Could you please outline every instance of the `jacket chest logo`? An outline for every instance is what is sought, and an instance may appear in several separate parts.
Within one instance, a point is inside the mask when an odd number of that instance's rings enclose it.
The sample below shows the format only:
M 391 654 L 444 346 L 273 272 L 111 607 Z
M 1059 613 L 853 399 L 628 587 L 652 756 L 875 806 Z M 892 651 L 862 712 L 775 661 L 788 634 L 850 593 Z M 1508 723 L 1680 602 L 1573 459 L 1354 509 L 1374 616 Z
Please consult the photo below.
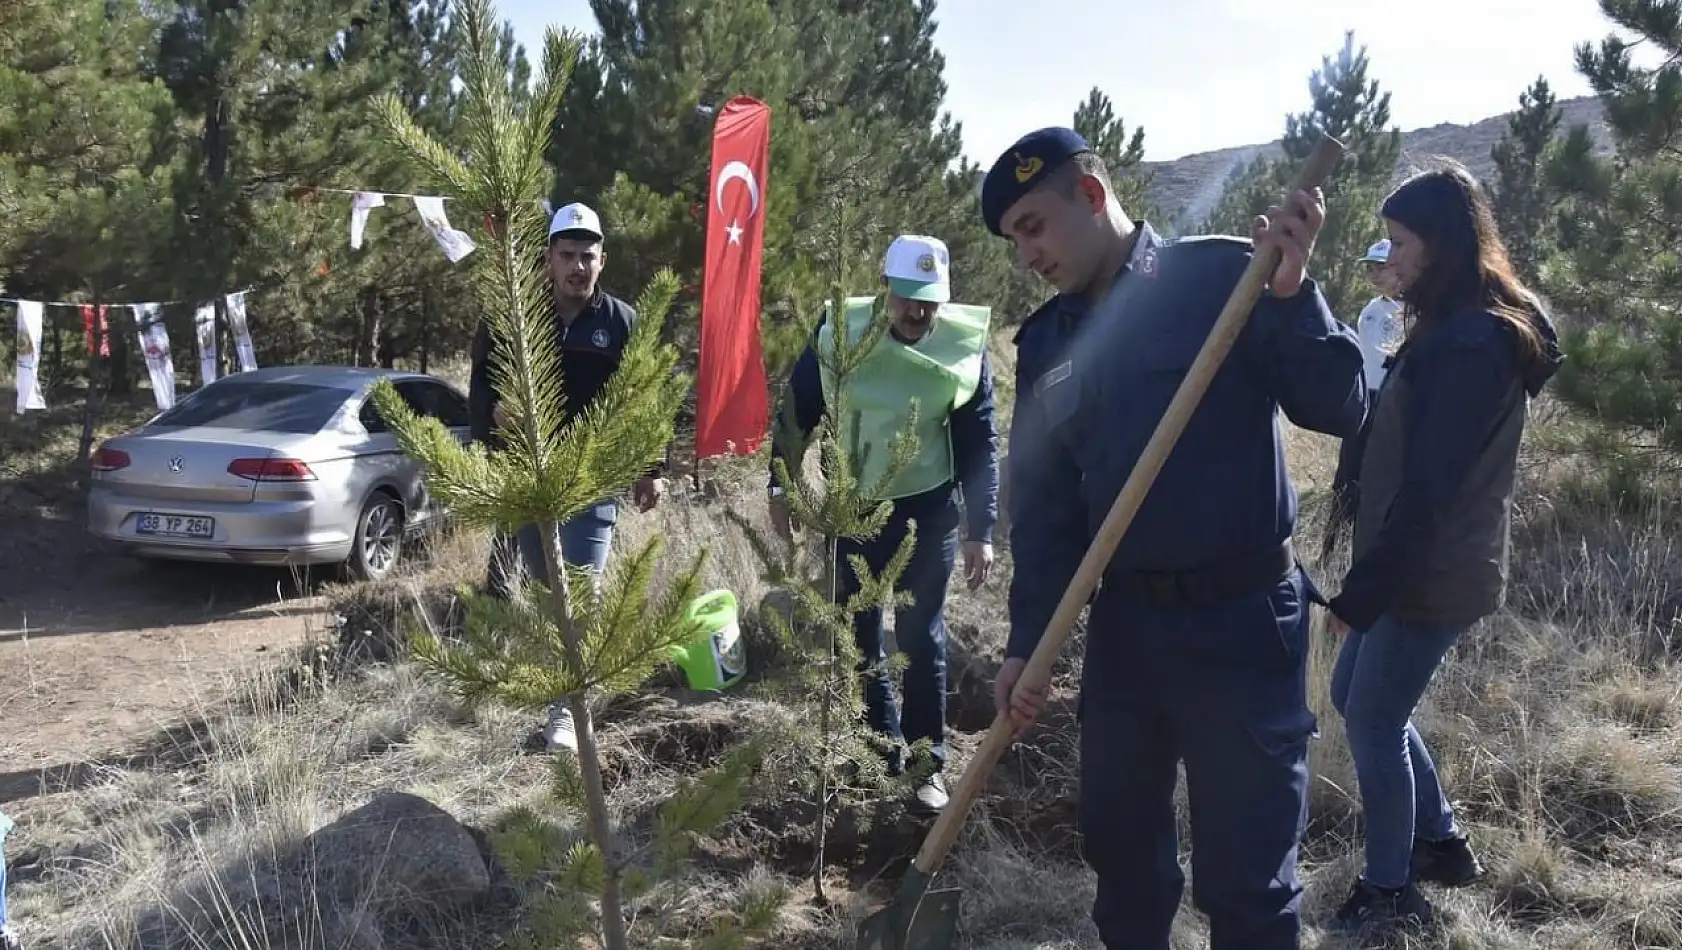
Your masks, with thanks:
M 601 328 L 597 328 L 591 335 L 591 343 L 598 348 L 605 349 L 608 347 L 610 340 L 609 335 L 605 329 Z

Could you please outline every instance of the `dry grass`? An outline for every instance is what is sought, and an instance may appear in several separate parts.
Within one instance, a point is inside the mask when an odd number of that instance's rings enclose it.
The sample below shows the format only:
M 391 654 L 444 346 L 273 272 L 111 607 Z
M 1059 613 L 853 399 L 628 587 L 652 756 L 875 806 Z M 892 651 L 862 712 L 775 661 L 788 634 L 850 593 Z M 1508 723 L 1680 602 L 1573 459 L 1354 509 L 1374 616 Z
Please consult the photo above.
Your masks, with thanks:
M 1575 485 L 1591 467 L 1568 456 L 1569 427 L 1542 412 L 1518 509 L 1510 609 L 1462 639 L 1431 689 L 1417 719 L 1491 874 L 1474 889 L 1440 895 L 1450 922 L 1419 946 L 1438 948 L 1682 948 L 1682 693 L 1671 655 L 1681 563 L 1668 539 L 1670 512 L 1587 509 Z M 547 769 L 525 748 L 541 714 L 500 708 L 464 709 L 437 684 L 402 662 L 364 666 L 331 681 L 288 676 L 231 683 L 231 700 L 200 703 L 165 757 L 130 769 L 111 768 L 89 788 L 7 804 L 20 823 L 9 844 L 16 920 L 36 947 L 159 946 L 160 920 L 196 936 L 181 946 L 336 947 L 307 891 L 264 889 L 276 863 L 310 831 L 383 789 L 414 791 L 476 826 L 493 829 L 514 809 L 543 806 Z M 1069 832 L 1076 771 L 1067 719 L 1048 713 L 1048 723 L 1008 755 L 948 867 L 949 884 L 964 889 L 967 949 L 1018 950 L 1098 946 L 1087 916 L 1093 886 Z M 740 696 L 698 701 L 681 690 L 663 688 L 606 707 L 603 726 L 616 812 L 642 816 L 684 770 L 711 757 L 731 738 L 775 720 L 779 710 Z M 1312 825 L 1305 849 L 1309 919 L 1320 921 L 1342 896 L 1358 866 L 1359 802 L 1341 724 L 1325 696 L 1336 643 L 1316 627 L 1311 673 L 1323 736 L 1315 745 Z M 729 587 L 751 608 L 763 593 L 749 548 L 719 514 L 724 505 L 763 518 L 759 474 L 727 465 L 707 494 L 676 493 L 655 515 L 624 514 L 617 547 L 660 535 L 673 562 L 708 554 L 707 585 Z M 449 586 L 478 581 L 487 555 L 484 539 L 466 534 L 441 540 L 414 574 L 383 586 L 337 591 L 346 630 L 355 635 L 424 606 L 437 624 L 450 622 Z M 956 593 L 951 618 L 959 634 L 953 689 L 960 755 L 986 724 L 986 681 L 1004 632 L 1003 580 L 978 598 Z M 693 899 L 698 907 L 774 874 L 799 879 L 799 865 L 764 824 L 744 826 L 696 870 Z M 860 902 L 826 912 L 800 905 L 790 912 L 779 948 L 847 947 Z M 1313 540 L 1333 458 L 1331 441 L 1291 430 L 1289 445 Z M 895 830 L 890 851 L 833 873 L 836 891 L 854 895 L 892 885 L 919 832 Z M 451 946 L 494 944 L 511 920 L 452 930 Z M 1203 928 L 1187 899 L 1175 946 L 1198 947 Z M 1323 565 L 1315 575 L 1334 588 L 1340 565 Z M 227 920 L 232 907 L 248 908 L 236 927 Z M 1068 657 L 1060 702 L 1078 659 Z

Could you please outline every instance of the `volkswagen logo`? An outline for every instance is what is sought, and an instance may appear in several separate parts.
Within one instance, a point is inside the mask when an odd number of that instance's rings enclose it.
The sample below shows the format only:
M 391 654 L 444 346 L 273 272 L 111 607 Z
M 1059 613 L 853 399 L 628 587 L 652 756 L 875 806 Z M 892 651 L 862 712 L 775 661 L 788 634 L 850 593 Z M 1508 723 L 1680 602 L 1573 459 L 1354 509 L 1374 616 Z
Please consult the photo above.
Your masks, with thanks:
M 168 463 L 170 471 L 175 474 L 180 474 L 184 465 L 184 458 L 177 456 L 169 459 Z

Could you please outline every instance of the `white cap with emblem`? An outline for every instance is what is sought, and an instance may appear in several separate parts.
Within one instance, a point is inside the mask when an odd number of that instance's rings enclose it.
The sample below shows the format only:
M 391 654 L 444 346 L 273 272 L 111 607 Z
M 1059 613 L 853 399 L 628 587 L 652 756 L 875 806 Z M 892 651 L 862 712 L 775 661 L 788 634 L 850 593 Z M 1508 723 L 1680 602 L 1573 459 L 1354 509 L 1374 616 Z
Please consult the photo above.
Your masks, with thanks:
M 1378 241 L 1370 246 L 1365 255 L 1358 259 L 1361 263 L 1386 263 L 1391 249 L 1391 241 L 1386 238 Z
M 886 251 L 883 261 L 883 273 L 895 295 L 908 299 L 938 303 L 950 301 L 950 256 L 946 244 L 937 238 L 920 235 L 901 235 L 895 239 Z
M 576 202 L 561 207 L 554 213 L 549 226 L 548 236 L 552 239 L 555 235 L 565 232 L 577 232 L 592 236 L 599 240 L 605 236 L 597 213 L 585 204 Z

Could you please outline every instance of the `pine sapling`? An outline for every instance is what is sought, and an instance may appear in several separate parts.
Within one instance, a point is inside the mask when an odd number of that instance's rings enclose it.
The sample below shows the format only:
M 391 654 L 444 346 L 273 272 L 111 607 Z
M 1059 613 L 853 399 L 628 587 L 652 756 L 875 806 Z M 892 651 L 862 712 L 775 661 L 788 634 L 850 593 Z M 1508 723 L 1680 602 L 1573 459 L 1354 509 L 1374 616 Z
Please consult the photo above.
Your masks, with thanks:
M 824 317 L 831 322 L 833 345 L 816 350 L 823 373 L 830 377 L 824 412 L 808 437 L 799 431 L 791 404 L 785 400 L 776 416 L 777 445 L 788 447 L 785 454 L 773 453 L 771 462 L 797 537 L 786 544 L 771 543 L 737 513 L 729 513 L 749 540 L 763 566 L 763 578 L 793 600 L 787 614 L 766 610 L 762 619 L 777 636 L 785 662 L 766 682 L 779 699 L 795 707 L 793 734 L 779 743 L 815 804 L 813 880 L 816 902 L 826 904 L 823 879 L 827 833 L 834 807 L 907 792 L 914 775 L 888 776 L 885 740 L 865 724 L 861 667 L 874 674 L 893 676 L 905 665 L 903 655 L 895 654 L 884 664 L 862 662 L 853 631 L 853 615 L 869 608 L 909 603 L 910 594 L 894 590 L 913 552 L 917 526 L 913 525 L 881 571 L 875 571 L 856 553 L 847 559 L 857 589 L 848 597 L 841 598 L 840 542 L 873 540 L 883 532 L 893 512 L 893 503 L 878 500 L 916 454 L 916 405 L 910 405 L 905 424 L 890 441 L 884 471 L 866 484 L 870 447 L 860 444 L 860 414 L 852 409 L 848 380 L 889 330 L 891 320 L 881 297 L 877 299 L 872 321 L 856 340 L 847 330 L 845 315 L 845 268 L 843 264 Z M 820 480 L 806 478 L 802 462 L 810 445 L 818 445 Z M 852 782 L 844 784 L 837 762 L 849 762 Z
M 698 629 L 685 610 L 699 593 L 700 558 L 658 593 L 652 591 L 659 539 L 623 556 L 605 578 L 567 565 L 555 527 L 631 482 L 662 454 L 690 381 L 677 371 L 677 352 L 659 337 L 679 283 L 669 270 L 660 271 L 636 301 L 637 318 L 617 371 L 593 403 L 565 419 L 558 339 L 541 265 L 546 223 L 538 201 L 547 181 L 543 153 L 581 41 L 552 29 L 547 32 L 543 74 L 525 107 L 516 107 L 489 0 L 466 0 L 456 9 L 466 48 L 460 120 L 471 152 L 471 163 L 426 135 L 393 95 L 378 99 L 379 112 L 394 139 L 435 179 L 450 187 L 464 220 L 485 219 L 487 236 L 469 260 L 475 299 L 493 341 L 489 373 L 506 419 L 497 429 L 499 448 L 462 444 L 435 419 L 416 415 L 386 382 L 375 388 L 376 405 L 405 452 L 425 463 L 427 487 L 459 523 L 513 530 L 530 523 L 539 528 L 549 583 L 527 582 L 505 600 L 466 594 L 468 622 L 459 642 L 421 633 L 413 642 L 415 658 L 470 701 L 495 700 L 538 709 L 564 698 L 574 716 L 578 756 L 556 762 L 556 796 L 585 812 L 586 838 L 571 844 L 552 825 L 502 837 L 505 850 L 548 877 L 547 894 L 532 907 L 532 942 L 550 948 L 586 936 L 610 950 L 647 946 L 665 934 L 632 937 L 633 924 L 648 929 L 641 907 L 669 879 L 691 836 L 709 831 L 735 803 L 758 758 L 758 747 L 748 744 L 665 802 L 651 840 L 636 846 L 611 815 L 591 706 L 592 697 L 635 689 Z M 776 891 L 762 890 L 695 944 L 725 950 L 769 926 L 779 905 Z M 584 892 L 600 902 L 593 921 Z

